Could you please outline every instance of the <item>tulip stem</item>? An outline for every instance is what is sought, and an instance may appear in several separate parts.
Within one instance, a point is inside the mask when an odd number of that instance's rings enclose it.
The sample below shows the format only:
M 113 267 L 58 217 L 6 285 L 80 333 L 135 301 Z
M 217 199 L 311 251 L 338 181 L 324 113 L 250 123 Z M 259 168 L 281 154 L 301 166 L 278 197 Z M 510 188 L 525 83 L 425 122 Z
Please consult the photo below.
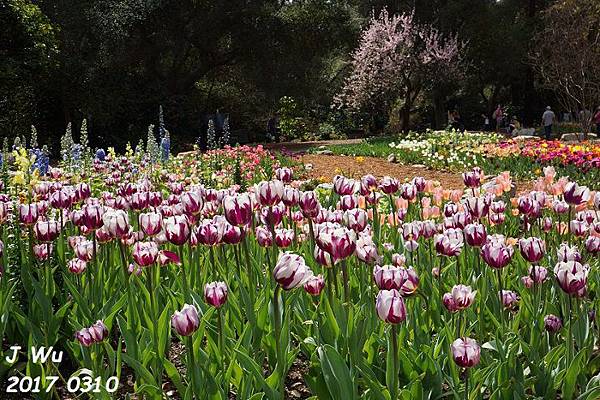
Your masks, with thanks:
M 219 341 L 219 345 L 220 360 L 223 370 L 223 374 L 225 374 L 225 357 L 224 353 L 225 349 L 224 342 L 224 329 L 221 306 L 217 310 L 218 317 Z
M 282 325 L 279 301 L 280 286 L 276 285 L 274 292 L 273 302 L 274 324 L 275 335 L 276 355 L 276 367 L 279 371 L 280 381 L 280 387 L 279 387 L 281 398 L 283 400 L 285 392 L 284 385 L 285 387 L 285 366 L 284 361 L 285 355 L 283 351 L 281 340 L 281 325 Z
M 351 306 L 350 305 L 349 282 L 348 272 L 346 262 L 346 260 L 342 260 L 342 267 L 341 265 L 343 278 L 344 294 L 344 303 L 345 301 L 347 307 Z
M 571 295 L 568 295 L 568 313 L 567 311 L 568 327 L 567 347 L 566 356 L 566 362 L 567 360 L 566 366 L 567 370 L 570 366 L 571 362 L 573 343 L 572 328 L 572 320 L 571 316 L 572 310 L 572 300 Z
M 392 324 L 391 329 L 392 349 L 393 355 L 392 353 L 393 359 L 393 386 L 390 390 L 391 398 L 392 400 L 396 400 L 398 396 L 399 385 L 398 380 L 399 371 L 398 348 L 398 337 L 397 328 L 396 324 Z
M 252 267 L 250 254 L 248 248 L 247 235 L 245 235 L 242 241 L 243 245 L 244 252 L 246 260 L 246 263 L 249 282 L 249 292 L 251 303 L 252 308 L 254 308 L 255 302 L 255 297 L 256 285 L 254 282 L 254 272 Z
M 504 328 L 504 314 L 503 305 L 502 282 L 501 269 L 497 269 L 498 286 L 498 290 L 500 315 L 500 320 L 502 328 Z
M 188 304 L 192 304 L 192 300 L 188 281 L 188 275 L 193 275 L 188 273 L 185 268 L 184 258 L 185 260 L 184 250 L 183 245 L 180 250 L 180 256 L 181 270 L 182 272 L 181 277 L 183 285 L 184 297 L 185 303 Z M 191 246 L 190 248 L 190 255 L 191 253 Z
M 328 288 L 327 293 L 329 302 L 331 307 L 333 307 L 333 286 L 334 276 L 332 267 L 324 267 L 327 271 L 327 284 Z
M 467 400 L 468 400 L 469 396 L 469 371 L 468 367 L 465 371 L 465 386 L 464 399 Z

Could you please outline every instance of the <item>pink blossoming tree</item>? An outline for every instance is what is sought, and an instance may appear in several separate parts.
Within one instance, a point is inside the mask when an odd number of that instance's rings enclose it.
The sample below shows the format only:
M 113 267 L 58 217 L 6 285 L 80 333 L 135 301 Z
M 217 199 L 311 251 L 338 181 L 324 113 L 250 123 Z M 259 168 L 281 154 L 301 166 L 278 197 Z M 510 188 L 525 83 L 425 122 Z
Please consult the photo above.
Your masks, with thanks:
M 371 111 L 382 108 L 389 113 L 391 107 L 399 101 L 403 131 L 408 131 L 410 114 L 419 96 L 437 83 L 457 77 L 460 72 L 460 53 L 463 46 L 455 36 L 445 37 L 432 26 L 416 24 L 413 13 L 389 16 L 385 8 L 378 17 L 373 16 L 370 25 L 362 34 L 358 48 L 353 53 L 351 63 L 352 71 L 335 101 L 338 106 L 347 108 L 351 111 Z

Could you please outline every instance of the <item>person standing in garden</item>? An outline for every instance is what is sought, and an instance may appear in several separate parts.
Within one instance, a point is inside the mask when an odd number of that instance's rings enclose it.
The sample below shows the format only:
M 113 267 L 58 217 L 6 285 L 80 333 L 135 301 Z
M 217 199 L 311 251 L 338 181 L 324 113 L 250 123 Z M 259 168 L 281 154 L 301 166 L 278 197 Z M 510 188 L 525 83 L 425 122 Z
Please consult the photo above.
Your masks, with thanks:
M 549 141 L 552 135 L 552 128 L 554 121 L 556 117 L 554 112 L 552 111 L 550 106 L 547 106 L 545 111 L 542 116 L 542 122 L 544 127 L 544 131 L 545 139 Z
M 599 106 L 596 111 L 596 112 L 593 117 L 593 122 L 595 123 L 596 127 L 596 133 L 599 137 L 600 135 L 600 106 Z
M 495 118 L 496 124 L 496 132 L 499 132 L 502 125 L 504 116 L 504 112 L 501 105 L 499 103 L 496 109 L 493 113 L 492 116 L 494 120 Z

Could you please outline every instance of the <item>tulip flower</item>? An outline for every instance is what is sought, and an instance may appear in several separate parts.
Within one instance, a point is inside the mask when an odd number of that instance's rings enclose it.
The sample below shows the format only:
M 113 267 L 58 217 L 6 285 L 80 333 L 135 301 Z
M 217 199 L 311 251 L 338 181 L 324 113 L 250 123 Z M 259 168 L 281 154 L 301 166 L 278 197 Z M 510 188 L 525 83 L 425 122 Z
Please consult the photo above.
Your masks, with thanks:
M 198 193 L 192 192 L 186 192 L 181 194 L 180 201 L 183 207 L 184 212 L 189 215 L 198 215 L 202 210 L 203 205 L 203 201 L 201 197 Z
M 39 217 L 39 213 L 38 206 L 35 202 L 31 204 L 19 204 L 19 222 L 26 225 L 31 225 L 35 224 Z
M 499 294 L 501 298 L 503 306 L 508 309 L 513 309 L 515 308 L 517 304 L 519 299 L 517 293 L 507 290 L 501 290 Z
M 577 205 L 585 203 L 590 200 L 590 190 L 585 186 L 581 186 L 574 182 L 568 182 L 565 186 L 563 195 L 564 199 L 568 204 L 573 205 Z
M 228 289 L 226 284 L 221 281 L 207 283 L 204 288 L 204 296 L 206 303 L 216 308 L 219 308 L 225 304 L 227 300 Z
M 321 249 L 317 246 L 315 246 L 314 252 L 313 254 L 316 262 L 320 265 L 327 267 L 332 267 L 335 263 L 335 261 L 331 255 L 327 252 Z
M 392 264 L 398 267 L 405 265 L 406 261 L 406 257 L 402 254 L 401 254 L 396 253 L 392 254 Z
M 92 337 L 88 328 L 84 328 L 75 333 L 75 337 L 79 342 L 79 343 L 85 347 L 90 347 L 93 343 L 94 345 L 94 341 Z
M 225 196 L 223 199 L 224 216 L 230 224 L 236 226 L 240 226 L 249 225 L 252 220 L 252 206 L 250 197 L 245 193 L 234 196 Z
M 482 197 L 468 197 L 465 202 L 465 206 L 468 211 L 472 217 L 476 219 L 480 219 L 488 215 L 489 211 L 489 203 Z
M 225 228 L 224 233 L 222 239 L 224 243 L 229 244 L 239 244 L 244 237 L 244 231 L 241 227 L 228 224 Z
M 440 254 L 446 256 L 456 256 L 460 254 L 462 250 L 463 244 L 463 236 L 461 231 L 456 229 L 447 229 L 444 233 L 436 235 L 434 240 L 435 244 L 436 251 Z
M 313 275 L 309 278 L 304 285 L 304 288 L 307 293 L 313 296 L 319 296 L 321 293 L 325 285 L 324 277 L 320 274 L 316 276 Z
M 67 266 L 69 271 L 77 275 L 81 274 L 85 271 L 87 267 L 87 263 L 79 258 L 75 258 L 69 261 Z
M 348 195 L 352 195 L 356 192 L 359 187 L 359 183 L 352 179 L 347 178 L 343 176 L 338 175 L 333 178 L 333 189 L 335 193 L 341 196 Z
M 298 205 L 300 198 L 300 193 L 298 189 L 288 186 L 287 185 L 284 189 L 282 198 L 282 202 L 288 207 L 292 207 Z
M 255 190 L 257 195 L 257 199 L 260 205 L 265 206 L 273 206 L 281 201 L 283 194 L 283 183 L 278 180 L 273 180 L 271 181 L 263 181 L 255 185 Z
M 506 208 L 506 204 L 504 201 L 500 200 L 499 201 L 495 201 L 491 203 L 490 208 L 491 211 L 495 213 L 504 213 Z
M 401 197 L 406 200 L 411 201 L 417 196 L 418 191 L 416 185 L 412 183 L 403 183 L 400 189 L 401 191 Z
M 291 245 L 294 238 L 294 231 L 291 229 L 276 229 L 275 232 L 275 242 L 279 248 L 286 248 L 290 246 Z
M 600 237 L 596 236 L 590 236 L 586 239 L 585 244 L 586 249 L 589 253 L 594 254 L 600 252 Z
M 481 249 L 481 255 L 484 261 L 491 267 L 496 269 L 500 269 L 506 267 L 511 260 L 514 253 L 514 250 L 512 246 L 506 244 L 501 241 L 488 241 Z
M 181 261 L 179 257 L 176 253 L 169 251 L 164 250 L 160 250 L 157 259 L 160 266 L 164 266 L 170 264 L 181 265 Z
M 529 289 L 533 287 L 534 283 L 533 279 L 529 276 L 523 276 L 522 278 L 521 276 L 521 281 L 526 288 Z
M 562 243 L 557 250 L 557 260 L 560 262 L 577 261 L 581 261 L 581 255 L 578 250 L 576 246 L 570 246 L 566 243 Z
M 114 237 L 118 238 L 122 238 L 128 235 L 130 228 L 128 218 L 128 214 L 122 210 L 109 209 L 103 214 L 102 218 L 104 226 L 103 227 Z
M 536 266 L 530 266 L 529 269 L 529 275 L 534 283 L 536 284 L 540 284 L 544 282 L 547 277 L 548 272 L 546 268 L 538 265 L 534 265 Z
M 107 338 L 109 333 L 108 329 L 104 323 L 100 320 L 99 320 L 91 326 L 91 327 L 87 328 L 89 329 L 89 333 L 94 342 L 99 343 L 103 341 Z
M 551 314 L 544 316 L 544 326 L 545 330 L 551 333 L 555 333 L 561 330 L 563 325 L 561 320 L 558 316 Z
M 491 223 L 496 224 L 494 225 L 499 225 L 505 222 L 505 219 L 506 217 L 504 213 L 497 214 L 495 213 L 490 213 L 489 216 Z
M 51 204 L 53 208 L 60 209 L 67 209 L 71 207 L 73 197 L 71 192 L 68 188 L 64 188 L 50 194 L 49 199 Z
M 425 188 L 427 183 L 424 177 L 416 177 L 414 178 L 413 178 L 412 182 L 415 186 L 418 192 L 420 193 L 425 191 Z
M 154 242 L 136 242 L 133 246 L 132 251 L 132 255 L 134 260 L 139 266 L 144 267 L 150 266 L 156 262 L 159 252 L 157 244 Z
M 154 236 L 161 232 L 162 228 L 162 216 L 160 213 L 152 212 L 147 213 L 141 213 L 139 216 L 139 225 L 141 229 L 146 235 L 150 236 Z
M 445 293 L 443 297 L 443 304 L 451 313 L 466 309 L 473 303 L 476 295 L 477 291 L 472 291 L 471 287 L 460 284 L 461 285 L 454 285 L 450 293 Z
M 569 232 L 573 234 L 578 237 L 582 237 L 586 235 L 589 229 L 589 227 L 587 223 L 583 221 L 573 220 L 569 222 Z
M 480 347 L 474 339 L 466 337 L 455 339 L 455 341 L 451 344 L 451 350 L 454 362 L 460 367 L 465 368 L 470 368 L 475 366 L 479 363 L 480 359 Z
M 386 265 L 382 266 L 376 265 L 373 270 L 373 278 L 377 286 L 381 290 L 389 290 L 393 289 L 400 290 L 402 286 L 407 278 L 407 274 L 406 269 L 390 265 Z
M 459 211 L 457 204 L 456 204 L 452 202 L 449 202 L 444 205 L 444 216 L 447 217 L 451 217 Z
M 343 220 L 345 225 L 356 232 L 361 232 L 365 230 L 368 224 L 368 217 L 367 213 L 364 209 L 357 208 L 348 210 L 344 213 Z
M 339 226 L 332 229 L 320 229 L 316 236 L 317 246 L 331 254 L 336 261 L 344 259 L 352 255 L 356 247 L 356 236 L 355 232 L 344 227 Z
M 59 222 L 54 220 L 48 220 L 46 221 L 37 221 L 34 227 L 34 231 L 36 239 L 41 242 L 51 242 L 59 236 L 61 228 Z
M 542 239 L 535 237 L 529 237 L 527 238 L 521 238 L 519 241 L 519 249 L 521 254 L 526 261 L 533 263 L 537 263 L 542 259 L 546 252 L 545 243 Z
M 92 241 L 84 240 L 76 244 L 75 249 L 75 253 L 78 258 L 83 261 L 87 262 L 92 260 L 94 255 L 94 244 Z
M 465 239 L 467 243 L 471 246 L 476 247 L 480 247 L 486 243 L 487 236 L 487 232 L 485 226 L 479 223 L 473 223 L 465 226 L 464 231 Z
M 289 252 L 285 252 L 280 254 L 273 272 L 273 277 L 282 289 L 287 290 L 293 289 L 302 285 L 313 275 L 311 270 L 306 265 L 303 257 Z
M 418 240 L 421 234 L 422 227 L 423 223 L 420 221 L 415 221 L 413 222 L 403 223 L 401 228 L 402 236 L 404 240 Z
M 206 219 L 201 222 L 199 226 L 194 229 L 193 234 L 197 242 L 203 245 L 210 246 L 214 246 L 220 243 L 224 234 L 224 225 L 209 219 Z
M 276 178 L 281 181 L 285 183 L 289 183 L 292 181 L 292 177 L 293 173 L 291 169 L 287 167 L 281 167 L 277 169 L 276 168 L 275 174 Z
M 40 261 L 44 261 L 48 259 L 51 253 L 53 248 L 51 244 L 46 243 L 42 243 L 44 244 L 37 244 L 33 246 L 33 252 L 36 259 Z
M 389 176 L 384 176 L 380 182 L 379 187 L 383 193 L 388 194 L 388 195 L 396 193 L 399 189 L 399 184 L 398 180 Z
M 262 247 L 270 247 L 272 244 L 273 239 L 272 234 L 269 229 L 263 226 L 258 226 L 255 230 L 255 236 L 259 245 Z
M 338 204 L 341 209 L 341 210 L 345 211 L 356 208 L 358 205 L 358 199 L 353 195 L 342 195 L 339 200 Z
M 312 191 L 308 191 L 301 194 L 299 202 L 299 206 L 303 214 L 307 218 L 314 218 L 318 215 L 321 208 L 320 204 L 315 192 Z
M 165 235 L 168 241 L 176 245 L 180 246 L 187 242 L 191 234 L 189 225 L 188 220 L 185 216 L 179 215 L 170 217 L 163 219 L 163 225 L 165 229 Z
M 173 328 L 179 335 L 184 336 L 189 336 L 197 330 L 199 326 L 199 319 L 197 310 L 195 306 L 189 304 L 185 304 L 181 311 L 175 311 L 171 318 L 171 324 Z
M 376 310 L 379 318 L 386 323 L 397 324 L 404 322 L 406 319 L 406 309 L 404 301 L 399 291 L 395 289 L 389 290 L 380 290 L 376 299 Z
M 589 268 L 588 264 L 584 265 L 577 261 L 571 261 L 563 262 L 561 261 L 556 264 L 554 271 L 557 281 L 564 292 L 570 295 L 576 295 L 586 287 Z

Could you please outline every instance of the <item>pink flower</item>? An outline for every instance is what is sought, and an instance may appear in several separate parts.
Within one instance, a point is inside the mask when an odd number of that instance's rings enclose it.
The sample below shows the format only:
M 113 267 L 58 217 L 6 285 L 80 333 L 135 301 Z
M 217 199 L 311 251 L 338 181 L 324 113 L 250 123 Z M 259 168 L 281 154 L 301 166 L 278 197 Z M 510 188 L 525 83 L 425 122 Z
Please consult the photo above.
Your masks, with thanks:
M 219 308 L 225 304 L 227 300 L 227 296 L 228 290 L 227 285 L 223 282 L 220 281 L 216 282 L 212 282 L 205 285 L 204 292 L 204 297 L 206 302 L 215 308 Z
M 451 345 L 451 350 L 453 358 L 455 362 L 459 367 L 466 368 L 470 368 L 477 365 L 480 360 L 480 348 L 475 340 L 467 337 L 456 339 Z
M 379 318 L 386 323 L 397 324 L 404 322 L 406 319 L 406 309 L 404 301 L 398 290 L 394 289 L 389 290 L 380 290 L 376 299 L 376 310 Z
M 309 278 L 304 285 L 304 288 L 307 293 L 313 296 L 319 296 L 325 286 L 325 282 L 323 276 L 319 274 L 320 275 L 314 276 L 314 275 Z
M 151 265 L 156 262 L 159 252 L 157 244 L 154 242 L 136 242 L 133 246 L 132 251 L 132 255 L 134 260 L 138 265 L 142 267 L 146 267 Z
M 273 272 L 273 276 L 276 282 L 285 290 L 290 290 L 302 285 L 313 275 L 311 270 L 306 265 L 303 257 L 289 252 L 285 252 L 280 254 Z
M 176 311 L 171 318 L 171 324 L 173 328 L 179 335 L 184 336 L 189 336 L 197 330 L 199 326 L 199 320 L 198 313 L 195 306 L 187 304 L 185 304 L 181 311 Z

